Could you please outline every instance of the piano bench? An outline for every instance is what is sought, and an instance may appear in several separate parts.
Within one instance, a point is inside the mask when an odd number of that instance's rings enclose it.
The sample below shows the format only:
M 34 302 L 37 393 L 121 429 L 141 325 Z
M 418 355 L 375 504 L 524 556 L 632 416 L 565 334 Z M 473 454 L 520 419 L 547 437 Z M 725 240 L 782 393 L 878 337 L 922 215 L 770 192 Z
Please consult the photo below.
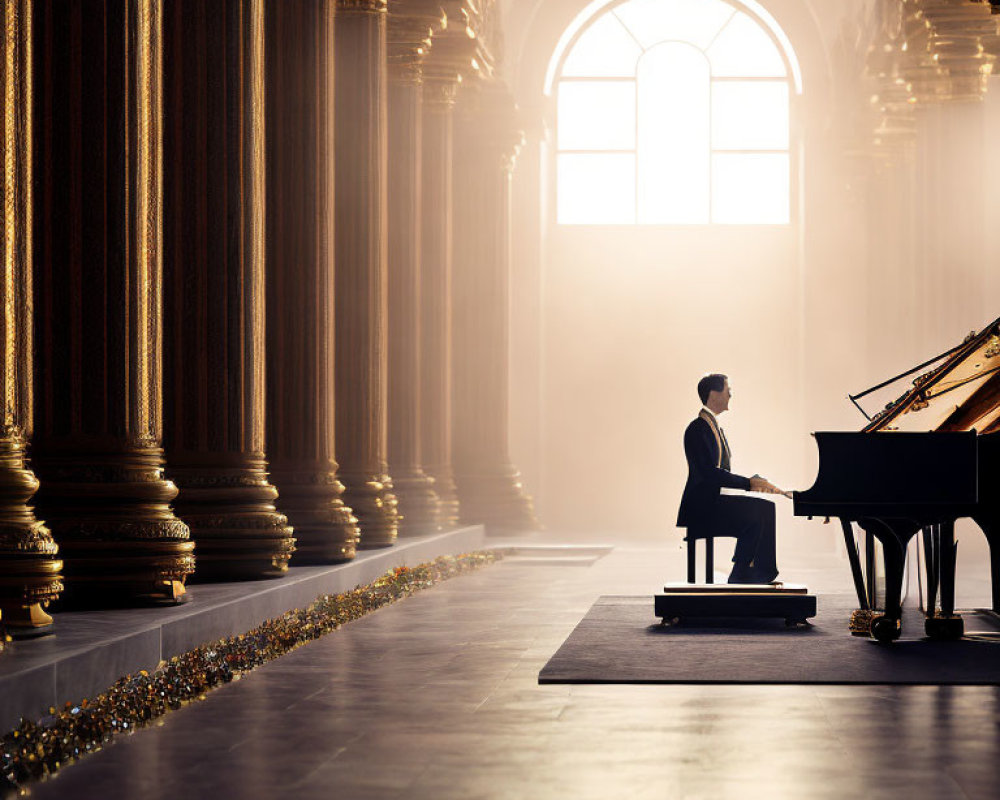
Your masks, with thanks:
M 703 539 L 705 543 L 705 583 L 710 584 L 714 583 L 714 539 L 717 534 L 707 533 L 697 530 L 693 532 L 689 529 L 684 539 L 687 544 L 687 582 L 691 584 L 696 583 L 696 553 L 697 547 L 696 543 L 698 539 Z

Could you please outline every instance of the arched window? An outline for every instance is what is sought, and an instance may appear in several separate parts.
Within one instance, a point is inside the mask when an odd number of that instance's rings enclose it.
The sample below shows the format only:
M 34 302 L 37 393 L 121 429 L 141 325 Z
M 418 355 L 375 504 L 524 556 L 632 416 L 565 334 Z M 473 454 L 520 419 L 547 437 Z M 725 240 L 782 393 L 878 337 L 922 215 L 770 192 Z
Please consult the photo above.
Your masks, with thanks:
M 761 23 L 759 14 L 751 14 L 747 4 L 714 0 L 626 0 L 598 13 L 578 28 L 563 53 L 557 74 L 556 179 L 557 221 L 562 224 L 787 224 L 790 220 L 790 99 L 796 88 L 795 66 L 783 33 Z

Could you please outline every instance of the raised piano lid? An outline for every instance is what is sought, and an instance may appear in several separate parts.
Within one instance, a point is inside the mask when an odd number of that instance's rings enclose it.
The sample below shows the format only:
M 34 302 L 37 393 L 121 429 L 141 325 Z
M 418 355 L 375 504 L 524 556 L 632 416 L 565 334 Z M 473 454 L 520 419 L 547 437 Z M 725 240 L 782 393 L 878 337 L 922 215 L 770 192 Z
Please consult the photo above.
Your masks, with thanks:
M 863 431 L 955 432 L 976 429 L 980 434 L 1000 430 L 1000 318 L 971 336 L 939 365 L 915 379 L 912 387 L 885 410 L 876 415 Z

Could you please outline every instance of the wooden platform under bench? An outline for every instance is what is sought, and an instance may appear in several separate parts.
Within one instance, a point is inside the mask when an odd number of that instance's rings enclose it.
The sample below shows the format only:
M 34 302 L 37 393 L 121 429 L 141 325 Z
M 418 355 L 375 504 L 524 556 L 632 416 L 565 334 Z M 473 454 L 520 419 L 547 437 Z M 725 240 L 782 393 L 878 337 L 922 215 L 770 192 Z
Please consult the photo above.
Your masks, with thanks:
M 678 583 L 665 585 L 663 594 L 654 595 L 654 614 L 661 619 L 661 623 L 665 625 L 693 618 L 784 618 L 788 625 L 802 624 L 816 615 L 816 596 L 808 594 L 807 586 L 780 583 L 770 584 L 702 584 Z

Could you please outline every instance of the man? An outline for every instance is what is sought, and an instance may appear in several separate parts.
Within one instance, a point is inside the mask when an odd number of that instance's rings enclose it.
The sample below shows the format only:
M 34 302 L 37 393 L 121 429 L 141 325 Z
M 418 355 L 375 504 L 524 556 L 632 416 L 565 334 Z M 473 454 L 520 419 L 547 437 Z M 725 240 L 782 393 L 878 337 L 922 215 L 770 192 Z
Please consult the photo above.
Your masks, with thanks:
M 773 502 L 760 498 L 736 496 L 720 493 L 722 488 L 785 494 L 759 475 L 747 478 L 730 471 L 731 453 L 724 433 L 716 418 L 728 409 L 732 394 L 727 375 L 711 374 L 700 379 L 697 389 L 703 407 L 697 418 L 688 425 L 684 437 L 684 445 L 689 471 L 678 514 L 677 525 L 691 532 L 737 537 L 729 583 L 766 583 L 774 581 L 778 574 L 775 546 L 775 510 Z

